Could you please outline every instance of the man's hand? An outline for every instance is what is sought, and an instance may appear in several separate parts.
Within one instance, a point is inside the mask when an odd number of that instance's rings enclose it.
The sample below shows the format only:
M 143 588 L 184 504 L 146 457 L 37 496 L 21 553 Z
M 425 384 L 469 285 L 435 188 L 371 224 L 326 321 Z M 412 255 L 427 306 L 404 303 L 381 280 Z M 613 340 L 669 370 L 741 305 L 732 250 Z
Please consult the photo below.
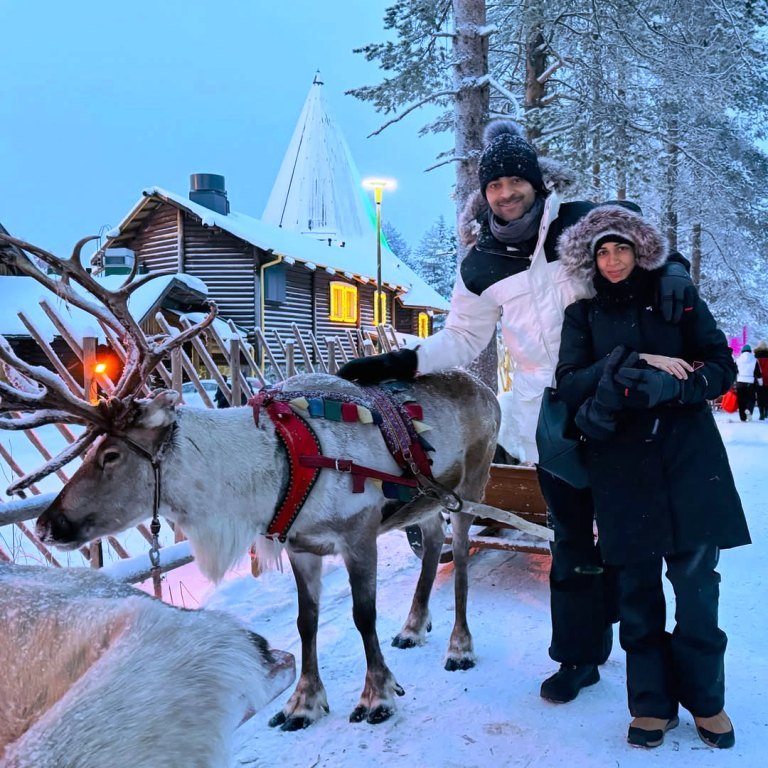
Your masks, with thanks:
M 626 402 L 628 408 L 645 409 L 680 397 L 682 389 L 682 381 L 663 371 L 651 368 L 642 369 L 622 367 L 615 376 L 616 381 L 626 388 Z
M 386 380 L 396 379 L 401 380 L 413 380 L 417 370 L 417 353 L 411 349 L 401 349 L 388 353 L 353 359 L 340 368 L 337 375 L 342 378 L 364 385 L 374 385 Z
M 662 267 L 659 279 L 659 292 L 658 301 L 664 320 L 675 324 L 679 323 L 685 311 L 690 311 L 695 305 L 697 298 L 696 289 L 685 266 L 677 262 L 668 262 Z

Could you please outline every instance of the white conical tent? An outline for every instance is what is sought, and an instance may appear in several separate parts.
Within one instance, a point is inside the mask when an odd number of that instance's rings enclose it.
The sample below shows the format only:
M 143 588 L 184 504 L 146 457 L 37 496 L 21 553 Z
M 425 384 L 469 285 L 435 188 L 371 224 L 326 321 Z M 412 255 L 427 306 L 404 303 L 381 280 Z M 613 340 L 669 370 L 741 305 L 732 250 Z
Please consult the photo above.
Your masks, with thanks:
M 345 139 L 330 115 L 323 94 L 323 84 L 318 72 L 314 79 L 262 216 L 263 221 L 291 230 L 322 238 L 332 238 L 334 242 L 343 241 L 375 240 L 375 234 L 372 230 L 372 212 L 366 201 L 359 174 Z

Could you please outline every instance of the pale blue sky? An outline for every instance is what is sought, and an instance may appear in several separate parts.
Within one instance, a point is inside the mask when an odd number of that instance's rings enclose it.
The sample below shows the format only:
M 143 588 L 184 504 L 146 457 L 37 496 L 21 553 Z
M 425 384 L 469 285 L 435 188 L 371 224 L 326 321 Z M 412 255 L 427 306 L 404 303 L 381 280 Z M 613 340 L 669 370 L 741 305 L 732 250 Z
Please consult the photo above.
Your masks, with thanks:
M 385 195 L 382 212 L 413 245 L 441 213 L 452 219 L 453 168 L 445 167 L 425 174 L 438 152 L 448 147 L 449 136 L 418 138 L 417 131 L 426 118 L 417 112 L 375 138 L 365 138 L 386 119 L 368 104 L 344 95 L 345 90 L 380 80 L 377 68 L 351 49 L 385 38 L 382 20 L 387 0 L 156 0 L 152 3 L 85 0 L 0 0 L 2 94 L 0 98 L 0 220 L 12 233 L 64 255 L 81 235 L 97 233 L 102 225 L 115 226 L 139 198 L 142 188 L 157 185 L 185 195 L 190 173 L 223 173 L 233 209 L 260 216 L 316 69 L 323 73 L 326 99 L 351 148 L 361 174 L 396 177 L 399 189 Z

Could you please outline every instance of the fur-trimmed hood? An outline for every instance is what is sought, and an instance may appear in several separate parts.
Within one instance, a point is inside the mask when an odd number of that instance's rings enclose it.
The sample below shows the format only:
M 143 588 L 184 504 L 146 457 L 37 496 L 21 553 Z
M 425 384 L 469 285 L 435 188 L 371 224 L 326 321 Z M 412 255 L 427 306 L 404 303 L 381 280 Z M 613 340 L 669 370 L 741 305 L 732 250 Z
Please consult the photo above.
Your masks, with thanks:
M 658 269 L 668 260 L 668 250 L 666 241 L 656 227 L 634 212 L 620 205 L 599 205 L 574 225 L 565 230 L 558 240 L 559 259 L 566 273 L 578 278 L 591 281 L 595 274 L 596 268 L 594 253 L 594 245 L 599 238 L 607 234 L 616 234 L 634 243 L 636 266 L 647 271 Z
M 459 217 L 459 239 L 464 246 L 471 247 L 476 243 L 482 224 L 486 221 L 488 210 L 488 204 L 479 188 L 468 199 Z M 538 160 L 545 186 L 550 190 L 562 195 L 576 183 L 576 176 L 568 169 L 560 163 L 547 157 L 539 156 Z

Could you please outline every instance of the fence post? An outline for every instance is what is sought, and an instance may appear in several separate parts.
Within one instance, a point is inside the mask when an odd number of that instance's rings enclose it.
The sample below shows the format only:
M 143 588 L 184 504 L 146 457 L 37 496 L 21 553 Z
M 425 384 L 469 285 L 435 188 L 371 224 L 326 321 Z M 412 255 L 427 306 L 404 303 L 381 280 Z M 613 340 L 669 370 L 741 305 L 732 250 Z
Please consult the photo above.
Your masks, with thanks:
M 171 350 L 171 388 L 178 393 L 182 392 L 183 372 L 182 349 L 179 347 Z
M 232 336 L 229 340 L 230 384 L 231 382 L 231 400 L 230 405 L 234 407 L 241 405 L 241 397 L 242 389 L 240 377 L 240 344 L 238 336 Z
M 336 360 L 335 337 L 326 337 L 325 339 L 328 351 L 328 373 L 336 375 L 338 368 Z
M 296 375 L 294 348 L 294 344 L 293 340 L 286 340 L 284 344 L 286 364 L 286 372 L 288 378 Z
M 92 404 L 96 404 L 98 400 L 97 384 L 95 367 L 97 362 L 96 352 L 97 344 L 97 338 L 86 335 L 83 339 L 83 355 L 82 359 L 83 367 L 83 392 L 86 399 Z

